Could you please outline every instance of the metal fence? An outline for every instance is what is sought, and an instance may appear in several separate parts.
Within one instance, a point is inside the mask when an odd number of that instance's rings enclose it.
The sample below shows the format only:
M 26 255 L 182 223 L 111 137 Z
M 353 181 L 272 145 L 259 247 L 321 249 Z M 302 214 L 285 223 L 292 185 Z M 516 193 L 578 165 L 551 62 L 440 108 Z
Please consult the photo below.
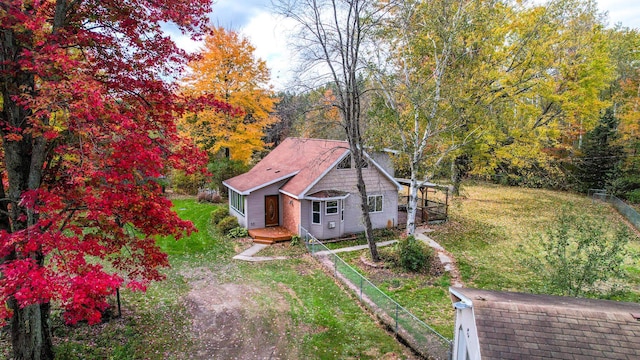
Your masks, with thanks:
M 606 201 L 612 205 L 621 214 L 637 229 L 640 230 L 640 214 L 633 208 L 617 197 L 613 195 L 607 194 L 603 191 L 598 192 L 593 192 L 592 197 L 601 200 Z
M 451 341 L 423 322 L 383 292 L 357 271 L 310 234 L 303 227 L 301 233 L 308 251 L 317 259 L 332 270 L 335 277 L 339 279 L 358 296 L 361 302 L 368 308 L 401 339 L 414 350 L 426 358 L 433 359 L 450 359 L 451 353 Z

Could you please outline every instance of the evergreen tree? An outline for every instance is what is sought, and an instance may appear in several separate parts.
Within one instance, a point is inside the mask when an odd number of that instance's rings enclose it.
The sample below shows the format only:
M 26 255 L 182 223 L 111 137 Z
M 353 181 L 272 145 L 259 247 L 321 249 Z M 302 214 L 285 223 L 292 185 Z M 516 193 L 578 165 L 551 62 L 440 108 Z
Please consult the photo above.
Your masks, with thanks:
M 577 178 L 580 190 L 585 192 L 589 189 L 603 189 L 609 186 L 619 173 L 619 166 L 624 157 L 623 148 L 616 143 L 618 136 L 617 129 L 618 125 L 618 121 L 615 117 L 611 108 L 609 107 L 601 117 L 596 127 L 586 134 L 583 146 L 583 152 L 579 159 L 577 169 Z

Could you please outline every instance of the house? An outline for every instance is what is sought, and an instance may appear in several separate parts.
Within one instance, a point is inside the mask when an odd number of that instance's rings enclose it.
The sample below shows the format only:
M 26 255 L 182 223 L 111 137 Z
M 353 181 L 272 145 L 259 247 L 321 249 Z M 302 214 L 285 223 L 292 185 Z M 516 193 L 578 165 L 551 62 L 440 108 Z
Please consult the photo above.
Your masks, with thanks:
M 600 359 L 640 359 L 640 304 L 590 299 L 482 290 L 466 288 L 450 288 L 450 293 L 456 313 L 454 341 L 452 349 L 454 359 Z
M 361 219 L 360 196 L 357 187 L 356 170 L 347 141 L 295 138 L 287 138 L 249 171 L 223 182 L 229 191 L 229 201 L 230 213 L 238 219 L 240 225 L 250 230 L 255 229 L 280 226 L 295 234 L 300 234 L 300 227 L 304 228 L 318 239 L 327 239 L 364 231 L 363 223 Z M 396 227 L 398 216 L 398 192 L 400 186 L 386 168 L 366 154 L 367 161 L 362 170 L 368 196 L 368 201 L 373 228 Z

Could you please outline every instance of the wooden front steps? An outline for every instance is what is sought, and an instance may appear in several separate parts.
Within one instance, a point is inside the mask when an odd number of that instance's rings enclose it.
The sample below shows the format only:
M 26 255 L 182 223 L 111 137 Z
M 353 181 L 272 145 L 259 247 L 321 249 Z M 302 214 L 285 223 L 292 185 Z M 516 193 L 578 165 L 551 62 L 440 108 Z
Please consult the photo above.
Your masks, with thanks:
M 277 226 L 278 227 L 272 227 L 253 229 L 249 230 L 250 237 L 254 239 L 254 243 L 265 244 L 273 244 L 279 242 L 285 241 L 289 241 L 295 235 L 285 228 Z

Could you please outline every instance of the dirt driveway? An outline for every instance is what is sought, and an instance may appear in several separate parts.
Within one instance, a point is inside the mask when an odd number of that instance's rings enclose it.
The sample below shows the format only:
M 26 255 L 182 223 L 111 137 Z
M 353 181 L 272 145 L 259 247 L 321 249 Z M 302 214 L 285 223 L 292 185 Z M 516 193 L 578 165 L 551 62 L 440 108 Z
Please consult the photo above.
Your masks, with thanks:
M 279 293 L 267 292 L 250 285 L 217 282 L 217 276 L 208 268 L 200 268 L 183 275 L 189 282 L 192 288 L 186 298 L 186 305 L 193 318 L 192 326 L 194 341 L 194 351 L 190 359 L 298 359 L 294 347 L 288 345 L 290 340 L 287 336 L 293 329 L 289 314 L 288 303 Z

